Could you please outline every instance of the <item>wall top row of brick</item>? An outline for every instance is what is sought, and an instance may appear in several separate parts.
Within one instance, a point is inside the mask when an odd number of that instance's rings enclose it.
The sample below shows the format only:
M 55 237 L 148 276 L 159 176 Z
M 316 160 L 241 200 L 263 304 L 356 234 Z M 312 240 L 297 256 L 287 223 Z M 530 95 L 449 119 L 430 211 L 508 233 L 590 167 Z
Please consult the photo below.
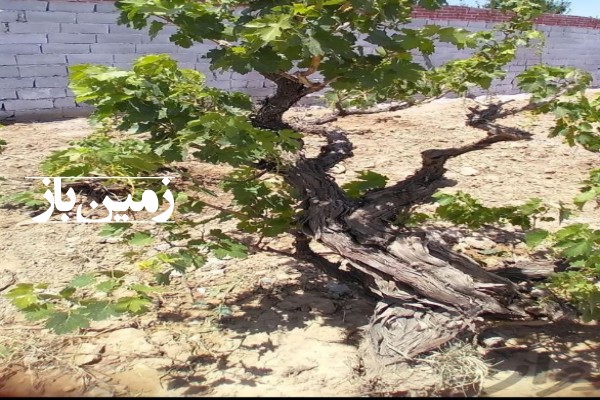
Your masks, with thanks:
M 412 17 L 417 18 L 444 20 L 459 20 L 493 22 L 500 22 L 508 19 L 507 15 L 499 11 L 489 9 L 458 6 L 447 6 L 440 9 L 432 10 L 416 7 L 413 12 Z M 115 0 L 0 0 L 0 10 L 31 10 L 44 11 L 48 10 L 52 11 L 57 10 L 54 5 L 58 3 L 113 3 Z M 600 19 L 595 18 L 565 15 L 545 14 L 537 18 L 535 22 L 540 25 L 547 25 L 595 29 L 600 30 Z M 108 11 L 114 8 L 112 5 L 101 11 Z
M 457 6 L 448 6 L 435 10 L 429 10 L 421 8 L 415 8 L 412 15 L 413 18 L 420 18 L 444 20 L 460 20 L 492 22 L 501 22 L 510 19 L 507 15 L 497 10 Z M 548 14 L 544 14 L 535 20 L 535 23 L 541 25 L 548 25 L 596 29 L 600 30 L 600 19 L 595 18 L 565 15 Z

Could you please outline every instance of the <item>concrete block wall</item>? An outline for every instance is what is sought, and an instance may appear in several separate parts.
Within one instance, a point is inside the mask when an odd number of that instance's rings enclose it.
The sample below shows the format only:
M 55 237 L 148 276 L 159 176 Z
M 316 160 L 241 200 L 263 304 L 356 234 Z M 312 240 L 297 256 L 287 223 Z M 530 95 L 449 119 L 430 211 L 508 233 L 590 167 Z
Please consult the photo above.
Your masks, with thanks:
M 104 64 L 128 69 L 134 59 L 144 54 L 167 53 L 174 57 L 182 67 L 196 69 L 206 74 L 208 85 L 224 89 L 243 91 L 255 97 L 265 97 L 273 92 L 273 84 L 256 73 L 241 75 L 234 73 L 215 74 L 210 71 L 208 61 L 202 57 L 213 45 L 198 44 L 186 50 L 170 43 L 169 36 L 175 31 L 174 27 L 167 27 L 153 40 L 146 32 L 129 29 L 116 23 L 118 14 L 111 0 L 0 0 L 0 119 L 12 116 L 22 120 L 33 119 L 51 119 L 87 115 L 91 109 L 83 104 L 77 104 L 67 82 L 68 66 L 84 63 Z M 517 73 L 532 65 L 543 62 L 555 65 L 571 65 L 590 71 L 596 80 L 600 80 L 600 20 L 589 18 L 545 15 L 538 20 L 538 28 L 546 33 L 548 39 L 542 52 L 526 50 L 519 53 L 514 63 L 507 67 L 509 73 L 507 79 L 495 83 L 492 92 L 506 94 L 519 92 L 513 81 Z M 427 24 L 462 27 L 472 30 L 488 29 L 505 17 L 501 14 L 488 10 L 459 7 L 447 7 L 436 11 L 415 9 L 411 26 L 418 27 Z M 468 51 L 459 51 L 449 44 L 441 43 L 431 58 L 434 65 L 469 55 Z

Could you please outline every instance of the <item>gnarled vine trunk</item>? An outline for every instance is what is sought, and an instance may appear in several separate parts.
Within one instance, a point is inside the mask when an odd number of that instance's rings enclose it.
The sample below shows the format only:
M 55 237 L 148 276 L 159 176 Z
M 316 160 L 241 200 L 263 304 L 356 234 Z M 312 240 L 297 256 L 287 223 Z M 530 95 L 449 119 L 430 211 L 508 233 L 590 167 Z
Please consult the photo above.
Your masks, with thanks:
M 426 151 L 422 153 L 422 166 L 410 177 L 387 188 L 370 192 L 358 200 L 349 199 L 327 171 L 341 161 L 352 156 L 352 145 L 345 133 L 338 129 L 308 126 L 297 129 L 325 135 L 327 142 L 317 157 L 307 158 L 301 154 L 293 165 L 279 173 L 302 195 L 303 212 L 298 222 L 297 251 L 301 256 L 313 260 L 329 274 L 338 279 L 359 281 L 380 300 L 371 321 L 369 335 L 378 354 L 394 358 L 405 359 L 436 348 L 468 329 L 472 329 L 481 316 L 500 318 L 531 318 L 528 307 L 534 303 L 510 280 L 484 270 L 474 261 L 445 247 L 425 234 L 393 229 L 390 224 L 402 209 L 427 200 L 443 177 L 447 160 L 465 153 L 482 149 L 501 141 L 527 139 L 527 132 L 499 127 L 491 121 L 501 115 L 500 107 L 494 106 L 481 112 L 473 109 L 468 121 L 470 125 L 482 128 L 489 135 L 475 143 L 461 147 Z M 344 261 L 338 266 L 313 253 L 308 243 L 315 239 L 342 257 Z M 254 119 L 256 126 L 271 128 L 271 124 L 263 125 L 261 121 L 281 120 L 281 115 L 274 118 L 272 112 L 289 108 L 285 101 L 281 107 L 261 108 Z M 272 104 L 283 92 L 279 90 L 267 104 Z

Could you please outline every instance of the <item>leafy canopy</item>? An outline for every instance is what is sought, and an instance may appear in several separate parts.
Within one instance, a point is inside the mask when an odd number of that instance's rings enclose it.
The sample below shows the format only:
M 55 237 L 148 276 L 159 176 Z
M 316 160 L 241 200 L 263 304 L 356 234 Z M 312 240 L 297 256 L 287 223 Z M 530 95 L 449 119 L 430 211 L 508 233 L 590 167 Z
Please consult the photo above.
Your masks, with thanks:
M 417 5 L 430 9 L 438 8 L 446 2 L 439 0 L 364 0 L 250 1 L 211 1 L 199 2 L 191 0 L 120 0 L 115 4 L 122 10 L 120 21 L 138 29 L 148 27 L 152 35 L 158 34 L 168 22 L 174 24 L 178 30 L 170 37 L 173 42 L 183 47 L 189 47 L 196 43 L 210 42 L 219 46 L 206 54 L 215 70 L 232 70 L 242 74 L 254 71 L 267 75 L 274 74 L 298 81 L 318 90 L 324 87 L 324 83 L 337 90 L 352 89 L 390 90 L 390 83 L 402 81 L 400 89 L 413 87 L 419 83 L 423 67 L 413 61 L 413 52 L 433 53 L 435 40 L 452 43 L 460 48 L 476 45 L 476 40 L 461 29 L 431 25 L 418 29 L 409 29 L 404 26 L 409 21 L 413 6 Z

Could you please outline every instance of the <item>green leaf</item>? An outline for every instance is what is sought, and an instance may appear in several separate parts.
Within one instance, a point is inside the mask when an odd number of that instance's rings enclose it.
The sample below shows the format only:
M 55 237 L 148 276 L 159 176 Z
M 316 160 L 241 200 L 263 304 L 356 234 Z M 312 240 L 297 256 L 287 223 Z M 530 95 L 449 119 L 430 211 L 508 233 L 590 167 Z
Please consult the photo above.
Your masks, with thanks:
M 446 206 L 451 204 L 455 202 L 457 200 L 454 196 L 440 192 L 436 193 L 431 196 L 437 201 L 435 202 L 441 206 Z
M 158 21 L 152 21 L 149 28 L 149 34 L 150 38 L 154 39 L 157 35 L 163 28 L 166 24 L 162 22 Z
M 85 274 L 81 275 L 74 277 L 68 285 L 68 286 L 72 288 L 79 288 L 83 287 L 88 286 L 96 282 L 96 277 L 92 274 Z
M 121 314 L 117 309 L 115 305 L 107 301 L 90 301 L 83 307 L 77 310 L 83 315 L 84 315 L 91 320 L 98 321 L 107 319 Z
M 160 285 L 169 285 L 171 281 L 170 282 L 170 277 L 171 271 L 167 271 L 169 272 L 159 273 L 158 272 L 155 276 L 155 281 Z
M 116 279 L 109 279 L 102 282 L 98 283 L 95 287 L 97 290 L 102 292 L 109 293 L 121 286 L 121 283 Z
M 116 310 L 123 312 L 129 312 L 133 314 L 140 314 L 148 311 L 148 307 L 151 303 L 151 300 L 145 297 L 141 296 L 131 296 L 129 297 L 124 297 L 119 299 L 116 304 Z
M 99 236 L 106 237 L 114 237 L 119 236 L 133 225 L 130 223 L 111 223 L 103 226 L 99 233 Z
M 584 256 L 588 256 L 593 249 L 593 245 L 591 241 L 583 239 L 572 243 L 571 245 L 566 246 L 561 252 L 564 256 L 570 259 L 577 259 Z
M 242 259 L 247 257 L 247 247 L 239 242 L 235 241 L 224 234 L 219 230 L 211 230 L 210 235 L 214 237 L 216 240 L 208 245 L 208 246 L 212 253 L 216 258 L 223 259 L 228 257 Z
M 354 198 L 358 198 L 368 190 L 383 188 L 386 184 L 389 179 L 385 176 L 372 171 L 360 171 L 358 176 L 359 180 L 353 181 L 346 184 L 342 186 L 346 192 L 348 196 Z
M 55 307 L 51 304 L 48 303 L 44 304 L 35 304 L 28 307 L 22 310 L 25 314 L 26 318 L 31 321 L 37 321 L 49 318 L 55 311 Z
M 528 246 L 533 248 L 537 246 L 541 243 L 549 236 L 549 232 L 545 230 L 540 229 L 536 229 L 529 232 L 525 233 L 525 241 Z
M 63 298 L 68 300 L 72 298 L 72 295 L 76 292 L 76 288 L 74 287 L 67 286 L 59 292 L 59 295 Z
M 37 303 L 38 297 L 34 292 L 34 286 L 31 284 L 18 284 L 15 288 L 9 291 L 6 295 L 7 298 L 11 299 L 12 304 L 21 310 L 25 309 Z
M 600 197 L 600 188 L 593 188 L 591 189 L 583 192 L 576 196 L 573 201 L 580 210 L 584 207 L 586 203 L 598 197 Z
M 153 239 L 153 238 L 149 233 L 145 232 L 137 232 L 132 235 L 128 236 L 128 243 L 129 245 L 138 246 L 143 246 L 152 243 Z
M 56 312 L 49 318 L 45 324 L 46 328 L 50 329 L 57 334 L 64 334 L 76 331 L 89 327 L 89 320 L 87 317 L 76 312 Z

